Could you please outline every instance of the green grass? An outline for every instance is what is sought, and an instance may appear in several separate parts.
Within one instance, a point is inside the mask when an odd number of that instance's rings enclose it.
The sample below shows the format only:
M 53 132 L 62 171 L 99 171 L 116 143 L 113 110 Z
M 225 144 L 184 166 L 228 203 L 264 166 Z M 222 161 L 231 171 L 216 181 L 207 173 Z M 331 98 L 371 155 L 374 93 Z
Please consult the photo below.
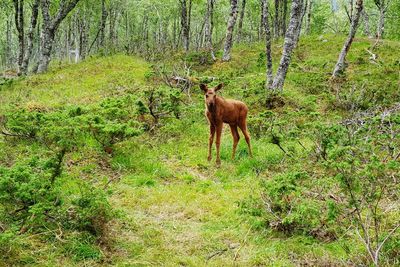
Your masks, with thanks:
M 120 215 L 111 223 L 112 247 L 108 249 L 91 245 L 81 240 L 75 240 L 66 248 L 56 240 L 55 245 L 39 236 L 23 236 L 25 247 L 21 248 L 21 258 L 17 261 L 19 265 L 44 266 L 71 266 L 96 265 L 137 266 L 296 266 L 306 262 L 346 267 L 346 261 L 364 252 L 358 241 L 340 239 L 326 243 L 303 235 L 283 236 L 263 227 L 264 222 L 241 214 L 237 204 L 250 196 L 260 197 L 260 179 L 270 179 L 275 174 L 285 172 L 287 158 L 277 146 L 269 142 L 267 137 L 253 138 L 254 158 L 248 158 L 244 137 L 241 139 L 235 160 L 230 159 L 232 142 L 228 127 L 224 129 L 221 154 L 222 166 L 218 169 L 213 162 L 207 162 L 208 127 L 203 114 L 202 94 L 194 93 L 185 109 L 181 120 L 167 119 L 164 126 L 155 133 L 132 138 L 117 145 L 112 158 L 106 155 L 98 156 L 91 145 L 67 156 L 65 169 L 72 178 L 90 180 L 102 188 L 110 178 L 114 180 L 108 188 L 110 202 Z M 101 101 L 104 97 L 124 95 L 125 91 L 138 92 L 144 87 L 154 85 L 145 78 L 150 70 L 150 64 L 136 57 L 116 56 L 91 58 L 79 64 L 53 68 L 46 74 L 32 76 L 16 81 L 10 86 L 0 89 L 0 115 L 17 107 L 50 110 L 54 108 L 77 104 L 86 105 Z M 331 109 L 330 104 L 334 92 L 330 91 L 329 78 L 344 37 L 325 36 L 327 43 L 314 36 L 303 38 L 294 54 L 294 61 L 289 71 L 283 95 L 286 105 L 274 111 L 284 125 L 303 124 L 316 119 L 324 122 L 337 119 L 343 111 Z M 232 62 L 226 63 L 218 62 L 211 66 L 194 66 L 195 74 L 202 76 L 216 76 L 227 85 L 222 92 L 224 96 L 242 99 L 250 105 L 250 116 L 257 116 L 263 110 L 264 96 L 263 86 L 264 68 L 256 63 L 263 50 L 263 44 L 235 46 Z M 363 86 L 371 90 L 386 86 L 385 92 L 391 92 L 394 100 L 399 93 L 399 60 L 393 53 L 400 45 L 396 42 L 388 42 L 377 49 L 381 65 L 369 63 L 365 49 L 371 45 L 371 41 L 362 39 L 355 42 L 348 57 L 350 63 L 347 78 L 342 87 Z M 7 153 L 11 151 L 22 159 L 41 150 L 30 144 L 14 146 L 0 137 L 0 164 L 11 165 Z M 79 190 L 79 185 L 63 178 L 67 193 Z M 276 68 L 280 53 L 279 44 L 274 42 L 274 68 Z M 303 148 L 289 142 L 283 142 L 284 147 L 293 145 L 298 152 Z M 300 156 L 298 164 L 306 167 L 307 163 Z M 309 148 L 312 140 L 304 139 L 303 143 Z M 384 98 L 381 102 L 387 105 L 392 100 Z
M 76 104 L 88 104 L 100 101 L 107 96 L 123 94 L 127 90 L 136 90 L 145 84 L 145 75 L 148 70 L 149 64 L 139 58 L 120 55 L 104 57 L 94 57 L 76 65 L 69 65 L 65 67 L 53 68 L 47 73 L 38 75 L 30 76 L 14 83 L 0 92 L 2 96 L 0 99 L 0 112 L 4 112 L 8 108 L 15 106 L 31 109 L 48 109 Z

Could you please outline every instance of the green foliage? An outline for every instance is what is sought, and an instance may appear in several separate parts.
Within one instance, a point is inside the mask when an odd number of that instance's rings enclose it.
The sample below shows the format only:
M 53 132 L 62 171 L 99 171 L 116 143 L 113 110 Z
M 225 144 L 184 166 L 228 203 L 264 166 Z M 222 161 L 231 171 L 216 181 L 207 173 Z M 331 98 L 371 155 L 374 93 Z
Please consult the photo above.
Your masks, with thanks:
M 326 211 L 329 206 L 332 211 L 332 202 L 328 206 L 325 201 L 314 197 L 310 192 L 310 183 L 311 178 L 304 172 L 291 172 L 284 174 L 275 176 L 270 180 L 266 180 L 262 182 L 263 194 L 263 198 L 266 208 L 266 220 L 271 228 L 290 234 L 297 232 L 311 235 L 322 238 L 326 238 L 334 233 L 329 233 L 327 227 L 335 218 L 334 213 Z
M 105 149 L 109 148 L 114 144 L 122 141 L 130 137 L 136 136 L 141 133 L 141 124 L 136 121 L 136 110 L 132 109 L 134 105 L 134 100 L 129 94 L 127 97 L 121 98 L 108 98 L 95 107 L 92 113 L 87 115 L 85 118 L 89 126 L 89 130 L 98 143 Z
M 172 88 L 165 86 L 160 86 L 156 88 L 155 87 L 147 88 L 143 93 L 140 98 L 136 103 L 138 114 L 142 115 L 149 114 L 153 120 L 153 124 L 157 126 L 160 122 L 160 119 L 169 115 L 173 115 L 177 119 L 179 119 L 181 115 L 181 110 L 183 94 L 180 90 L 176 88 Z M 152 129 L 152 125 L 148 125 L 147 129 Z
M 41 227 L 45 225 L 47 218 L 56 216 L 57 208 L 60 204 L 58 197 L 59 193 L 57 188 L 53 186 L 51 178 L 51 171 L 46 167 L 46 163 L 41 162 L 36 158 L 35 158 L 24 164 L 20 163 L 10 168 L 0 168 L 0 177 L 2 178 L 0 182 L 0 202 L 4 209 L 4 219 L 9 222 L 16 223 L 21 227 L 27 224 L 31 227 Z
M 66 226 L 70 228 L 88 232 L 95 236 L 104 236 L 106 233 L 108 221 L 113 217 L 112 209 L 103 190 L 94 188 L 88 184 L 81 184 L 79 197 L 71 201 L 72 206 L 69 207 L 67 212 L 69 216 L 65 222 Z
M 80 182 L 80 194 L 71 201 L 63 194 L 61 184 L 52 182 L 53 171 L 47 161 L 41 161 L 36 157 L 24 163 L 18 163 L 8 168 L 0 168 L 0 205 L 3 209 L 0 213 L 1 217 L 0 224 L 2 228 L 0 234 L 0 248 L 9 251 L 1 254 L 0 259 L 5 260 L 14 257 L 18 257 L 17 247 L 19 238 L 17 233 L 22 234 L 26 232 L 39 234 L 43 232 L 51 236 L 54 231 L 79 231 L 83 233 L 87 233 L 93 237 L 91 243 L 83 244 L 74 250 L 74 258 L 81 259 L 87 258 L 100 259 L 99 250 L 95 247 L 96 239 L 107 234 L 107 225 L 112 215 L 112 209 L 103 191 L 96 189 L 92 184 Z M 65 246 L 76 246 L 74 242 L 68 241 Z M 15 253 L 11 256 L 9 252 Z

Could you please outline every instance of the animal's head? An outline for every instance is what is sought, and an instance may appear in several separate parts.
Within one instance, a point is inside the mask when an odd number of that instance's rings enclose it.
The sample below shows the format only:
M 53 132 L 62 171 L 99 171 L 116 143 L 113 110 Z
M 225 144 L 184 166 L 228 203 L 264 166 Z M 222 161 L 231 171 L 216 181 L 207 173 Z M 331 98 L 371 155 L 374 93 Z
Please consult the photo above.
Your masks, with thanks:
M 213 88 L 209 88 L 206 84 L 200 84 L 200 87 L 203 92 L 204 92 L 205 98 L 205 102 L 207 106 L 212 106 L 215 104 L 216 98 L 216 92 L 222 88 L 224 86 L 223 83 L 222 83 L 217 86 Z

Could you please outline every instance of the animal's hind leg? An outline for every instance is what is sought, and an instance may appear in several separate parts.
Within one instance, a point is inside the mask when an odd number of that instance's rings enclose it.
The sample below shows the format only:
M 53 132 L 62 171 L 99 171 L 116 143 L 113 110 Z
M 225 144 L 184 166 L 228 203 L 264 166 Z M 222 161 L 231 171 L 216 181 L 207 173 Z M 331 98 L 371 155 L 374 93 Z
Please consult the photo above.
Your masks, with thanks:
M 235 154 L 238 142 L 239 142 L 240 137 L 238 132 L 237 125 L 230 125 L 231 131 L 233 138 L 233 146 L 232 157 L 232 161 L 235 157 Z
M 218 123 L 216 126 L 216 159 L 216 164 L 219 166 L 221 163 L 220 154 L 220 150 L 221 136 L 223 127 L 223 123 Z
M 249 153 L 250 157 L 252 157 L 252 151 L 250 141 L 250 135 L 247 129 L 247 125 L 246 120 L 243 120 L 243 121 L 239 123 L 239 127 L 243 133 L 244 136 L 247 144 L 248 145 Z
M 214 125 L 212 124 L 210 124 L 210 132 L 209 139 L 208 156 L 208 161 L 211 161 L 212 157 L 212 153 L 211 155 L 212 150 L 212 146 L 213 142 L 216 129 Z

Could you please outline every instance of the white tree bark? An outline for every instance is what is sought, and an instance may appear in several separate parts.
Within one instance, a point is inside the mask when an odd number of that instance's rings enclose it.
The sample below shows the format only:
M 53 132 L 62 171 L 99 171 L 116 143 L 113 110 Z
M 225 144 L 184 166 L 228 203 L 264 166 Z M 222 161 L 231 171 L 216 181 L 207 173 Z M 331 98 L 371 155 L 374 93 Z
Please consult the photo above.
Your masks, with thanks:
M 271 55 L 271 31 L 268 16 L 269 13 L 267 0 L 262 0 L 262 9 L 263 7 L 262 14 L 263 18 L 262 20 L 264 24 L 263 26 L 265 35 L 265 41 L 266 61 L 266 77 L 265 88 L 267 89 L 271 88 L 273 80 L 272 58 Z
M 378 39 L 382 39 L 384 33 L 384 29 L 385 19 L 386 13 L 390 3 L 390 0 L 376 0 L 374 1 L 379 10 L 379 16 L 377 28 L 377 37 Z
M 191 0 L 189 0 L 189 7 L 187 1 L 188 0 L 180 0 L 181 6 L 181 21 L 182 35 L 182 39 L 185 52 L 189 51 L 190 41 L 190 27 L 191 7 L 192 3 Z
M 309 0 L 308 8 L 307 11 L 306 26 L 305 28 L 306 34 L 310 34 L 311 32 L 311 19 L 313 3 L 313 0 Z
M 363 9 L 362 13 L 364 24 L 364 34 L 369 37 L 367 38 L 372 38 L 371 31 L 370 32 L 369 16 L 365 9 Z
M 233 45 L 233 32 L 235 24 L 237 19 L 238 9 L 238 0 L 231 0 L 231 10 L 227 26 L 225 41 L 224 49 L 222 59 L 222 61 L 229 61 L 231 58 L 231 49 Z
M 352 21 L 349 34 L 347 39 L 346 40 L 340 53 L 332 75 L 333 78 L 337 77 L 345 71 L 345 59 L 348 52 L 350 48 L 357 30 L 359 23 L 360 18 L 363 8 L 363 0 L 357 0 L 355 8 L 356 9 L 353 16 L 352 17 L 351 21 Z
M 24 56 L 20 70 L 21 74 L 25 75 L 28 71 L 28 69 L 30 58 L 32 53 L 34 37 L 34 32 L 37 24 L 37 20 L 39 8 L 39 0 L 35 0 L 32 6 L 31 22 L 29 28 L 27 36 L 27 47 L 26 47 Z
M 239 18 L 238 27 L 237 42 L 240 43 L 242 38 L 243 23 L 245 12 L 246 4 L 246 0 L 242 0 L 242 4 L 240 13 Z
M 21 75 L 21 69 L 25 52 L 25 41 L 24 20 L 24 0 L 13 0 L 15 12 L 15 24 L 18 34 L 19 51 L 18 54 L 18 75 Z
M 214 0 L 207 0 L 207 9 L 206 13 L 205 30 L 205 38 L 206 48 L 210 53 L 213 60 L 215 61 L 216 59 L 213 48 L 212 39 L 212 22 L 213 4 Z
M 284 46 L 282 55 L 278 69 L 273 81 L 271 89 L 275 90 L 282 90 L 288 69 L 291 59 L 292 51 L 296 46 L 299 38 L 299 34 L 302 22 L 303 8 L 303 0 L 293 0 L 292 3 L 290 18 L 289 24 L 285 34 Z
M 42 12 L 43 22 L 41 36 L 40 53 L 39 58 L 38 73 L 42 73 L 47 71 L 49 63 L 51 59 L 51 53 L 54 41 L 55 34 L 60 24 L 63 20 L 75 7 L 80 0 L 61 0 L 59 8 L 57 14 L 53 17 L 51 17 L 50 12 L 50 0 L 40 0 L 40 4 Z

